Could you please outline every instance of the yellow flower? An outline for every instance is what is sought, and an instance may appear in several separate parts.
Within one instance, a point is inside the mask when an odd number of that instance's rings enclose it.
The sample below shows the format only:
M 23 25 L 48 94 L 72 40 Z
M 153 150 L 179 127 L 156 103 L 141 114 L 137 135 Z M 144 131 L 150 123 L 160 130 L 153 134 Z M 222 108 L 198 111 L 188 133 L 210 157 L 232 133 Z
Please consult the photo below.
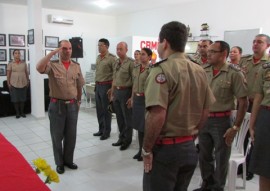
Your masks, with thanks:
M 59 181 L 59 177 L 57 173 L 53 170 L 51 170 L 49 176 L 48 176 L 50 180 L 50 181 L 58 183 Z
M 42 159 L 43 158 L 39 158 L 35 160 L 33 160 L 33 162 L 36 168 L 36 173 L 38 173 L 43 172 L 43 173 L 46 177 L 45 184 L 51 184 L 49 183 L 54 182 L 58 183 L 59 181 L 59 177 L 57 173 L 53 170 L 51 169 L 50 165 L 47 164 L 46 160 Z
M 45 176 L 49 176 L 49 174 L 50 174 L 52 170 L 50 166 L 47 167 L 47 168 L 43 170 Z
M 41 159 L 43 158 L 39 158 L 33 161 L 33 162 L 36 167 L 39 171 L 42 171 L 48 167 L 48 165 L 46 161 L 47 160 Z

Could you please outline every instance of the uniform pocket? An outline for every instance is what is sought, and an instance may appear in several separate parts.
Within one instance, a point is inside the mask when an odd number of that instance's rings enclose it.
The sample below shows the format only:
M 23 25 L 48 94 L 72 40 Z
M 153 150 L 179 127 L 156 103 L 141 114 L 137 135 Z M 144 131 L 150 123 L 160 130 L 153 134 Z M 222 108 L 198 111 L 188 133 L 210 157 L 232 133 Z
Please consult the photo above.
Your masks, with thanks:
M 55 79 L 57 84 L 61 86 L 64 85 L 64 76 L 58 73 L 55 73 L 54 76 Z
M 218 85 L 219 85 L 220 88 L 220 92 L 218 92 L 218 96 L 224 98 L 228 98 L 230 94 L 231 82 L 229 82 L 231 81 L 221 80 Z

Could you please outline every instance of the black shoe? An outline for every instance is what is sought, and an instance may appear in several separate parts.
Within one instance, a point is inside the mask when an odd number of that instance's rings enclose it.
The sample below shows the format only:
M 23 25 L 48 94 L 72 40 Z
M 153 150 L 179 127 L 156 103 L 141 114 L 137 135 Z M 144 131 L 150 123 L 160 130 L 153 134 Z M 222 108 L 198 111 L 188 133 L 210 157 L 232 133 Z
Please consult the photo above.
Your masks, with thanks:
M 25 114 L 21 114 L 21 117 L 26 118 L 26 115 Z
M 252 179 L 253 179 L 254 175 L 253 173 L 248 172 L 246 178 L 247 182 L 248 181 Z
M 192 191 L 211 191 L 211 189 L 207 189 L 207 182 L 205 181 L 204 180 L 201 186 L 201 188 L 198 188 Z
M 122 140 L 119 139 L 116 143 L 112 143 L 112 146 L 121 146 L 123 144 Z
M 126 150 L 129 146 L 130 144 L 123 143 L 120 148 L 120 150 Z
M 19 117 L 20 119 L 20 115 L 16 115 L 17 120 Z
M 143 161 L 143 157 L 142 156 L 138 156 L 140 157 L 136 160 L 139 161 Z
M 203 187 L 199 188 L 192 191 L 211 191 L 211 189 L 201 188 Z
M 98 133 L 94 133 L 93 136 L 102 136 L 102 132 L 96 132 Z
M 102 135 L 100 138 L 100 140 L 105 140 L 109 138 L 111 136 L 107 135 Z
M 63 164 L 66 166 L 71 169 L 78 169 L 78 166 L 74 163 L 70 164 Z
M 56 170 L 58 174 L 63 174 L 65 171 L 64 166 L 58 166 L 57 165 Z
M 141 155 L 141 153 L 139 151 L 137 154 L 133 156 L 133 159 L 138 159 Z

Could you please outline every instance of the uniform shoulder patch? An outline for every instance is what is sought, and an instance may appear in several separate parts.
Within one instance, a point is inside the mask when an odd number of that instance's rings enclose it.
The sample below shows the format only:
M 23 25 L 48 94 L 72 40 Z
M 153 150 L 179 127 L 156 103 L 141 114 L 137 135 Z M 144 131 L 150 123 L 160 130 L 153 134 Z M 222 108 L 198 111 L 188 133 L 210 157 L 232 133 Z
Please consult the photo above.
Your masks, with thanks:
M 239 65 L 237 64 L 229 64 L 229 67 L 235 70 L 236 71 L 241 71 L 241 69 Z
M 153 67 L 151 68 L 159 66 L 160 64 L 166 61 L 167 61 L 167 59 L 163 59 L 165 60 L 162 60 L 154 64 L 150 64 L 149 67 Z
M 160 73 L 156 75 L 155 80 L 158 84 L 163 84 L 167 81 L 166 78 L 165 74 L 164 73 Z
M 263 70 L 264 69 L 270 68 L 270 62 L 266 63 L 265 62 L 262 66 Z

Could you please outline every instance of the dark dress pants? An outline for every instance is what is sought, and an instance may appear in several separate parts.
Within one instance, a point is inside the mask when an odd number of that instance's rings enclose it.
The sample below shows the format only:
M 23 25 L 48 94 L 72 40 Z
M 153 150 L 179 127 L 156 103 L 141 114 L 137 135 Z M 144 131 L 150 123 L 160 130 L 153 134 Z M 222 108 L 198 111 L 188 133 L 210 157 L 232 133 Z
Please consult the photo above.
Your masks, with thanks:
M 225 140 L 223 136 L 227 130 L 231 125 L 230 117 L 209 117 L 204 127 L 200 129 L 199 136 L 199 143 L 200 147 L 199 156 L 199 162 L 203 181 L 207 183 L 207 188 L 216 191 L 223 191 L 225 186 L 228 168 L 228 164 L 230 156 L 231 151 L 231 147 L 226 145 Z
M 48 110 L 48 114 L 50 121 L 50 130 L 53 148 L 55 162 L 58 167 L 64 164 L 64 163 L 71 164 L 73 163 L 73 158 L 76 141 L 77 126 L 78 112 L 78 106 L 77 102 L 68 104 L 60 101 L 55 102 L 50 102 Z
M 198 157 L 195 145 L 193 141 L 190 141 L 182 143 L 169 145 L 161 145 L 159 146 L 155 145 L 153 149 L 153 162 L 152 169 L 150 173 L 144 173 L 143 182 L 143 191 L 187 191 L 189 185 L 198 161 Z
M 132 124 L 132 108 L 128 109 L 126 103 L 131 96 L 132 90 L 133 89 L 129 88 L 127 89 L 117 90 L 119 89 L 114 90 L 114 102 L 113 102 L 117 120 L 117 122 L 120 134 L 119 135 L 119 140 L 120 140 L 125 144 L 129 145 L 132 141 L 132 135 L 133 131 Z
M 99 132 L 106 136 L 109 136 L 111 131 L 111 124 L 112 116 L 110 112 L 108 110 L 109 101 L 107 93 L 110 88 L 111 88 L 111 84 L 103 84 L 105 85 L 96 84 L 95 98 L 96 104 L 96 108 L 97 116 L 99 127 Z

